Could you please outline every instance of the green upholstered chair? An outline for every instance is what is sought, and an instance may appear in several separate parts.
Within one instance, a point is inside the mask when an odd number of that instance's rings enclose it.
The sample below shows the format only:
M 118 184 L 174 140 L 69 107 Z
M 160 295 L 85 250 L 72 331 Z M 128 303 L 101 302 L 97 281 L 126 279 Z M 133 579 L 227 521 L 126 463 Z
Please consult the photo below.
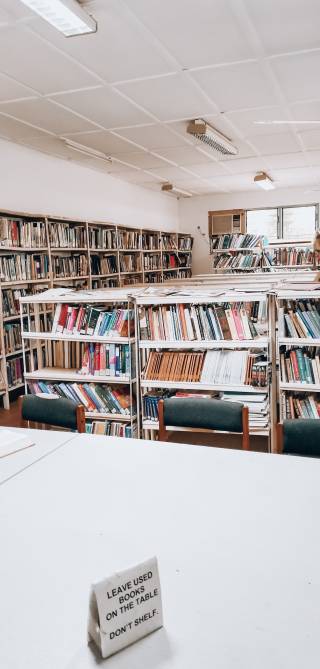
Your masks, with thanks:
M 242 448 L 249 451 L 249 427 L 248 408 L 237 402 L 228 402 L 212 398 L 198 398 L 194 397 L 186 398 L 177 398 L 173 397 L 159 401 L 159 441 L 168 441 L 170 433 L 167 428 L 169 425 L 171 429 L 178 428 L 183 428 L 208 432 L 223 431 L 242 434 Z
M 282 424 L 277 424 L 277 452 L 285 454 L 292 454 L 310 457 L 320 457 L 320 420 L 314 419 L 292 419 L 284 421 Z
M 71 430 L 81 433 L 85 432 L 85 410 L 82 405 L 78 405 L 71 400 L 64 398 L 48 398 L 35 395 L 27 395 L 22 398 L 22 418 L 27 421 L 44 425 L 48 425 Z

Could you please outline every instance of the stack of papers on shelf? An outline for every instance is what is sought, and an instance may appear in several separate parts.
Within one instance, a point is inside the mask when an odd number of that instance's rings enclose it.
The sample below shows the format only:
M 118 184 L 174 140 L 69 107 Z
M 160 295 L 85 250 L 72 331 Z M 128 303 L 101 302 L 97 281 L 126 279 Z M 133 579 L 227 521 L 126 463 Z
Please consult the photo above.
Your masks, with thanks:
M 249 425 L 250 431 L 259 431 L 268 429 L 269 425 L 269 401 L 268 394 L 241 393 L 225 392 L 220 395 L 221 400 L 232 402 L 238 402 L 249 408 Z
M 27 436 L 23 433 L 16 431 L 4 429 L 0 429 L 0 458 L 4 457 L 22 450 L 30 447 L 34 445 L 34 441 Z

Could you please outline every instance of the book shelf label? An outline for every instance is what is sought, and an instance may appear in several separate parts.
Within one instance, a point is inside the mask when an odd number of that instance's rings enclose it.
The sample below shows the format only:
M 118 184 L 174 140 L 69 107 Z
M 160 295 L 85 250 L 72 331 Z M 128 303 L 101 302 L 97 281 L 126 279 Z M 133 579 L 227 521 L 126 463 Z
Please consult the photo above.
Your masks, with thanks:
M 92 586 L 89 605 L 88 635 L 89 641 L 93 641 L 99 649 L 103 658 L 106 658 L 163 626 L 161 590 L 157 559 L 155 557 L 128 569 L 117 573 Z

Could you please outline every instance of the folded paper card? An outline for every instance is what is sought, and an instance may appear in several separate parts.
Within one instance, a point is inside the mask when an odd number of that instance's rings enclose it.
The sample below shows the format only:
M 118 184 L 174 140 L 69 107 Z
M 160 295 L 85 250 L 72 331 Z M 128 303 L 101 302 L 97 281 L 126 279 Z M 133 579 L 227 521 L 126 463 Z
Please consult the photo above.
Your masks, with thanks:
M 106 658 L 163 626 L 161 592 L 157 560 L 155 557 L 129 569 L 115 574 L 92 586 L 89 607 L 88 634 L 89 641 L 93 641 L 100 650 L 102 657 Z

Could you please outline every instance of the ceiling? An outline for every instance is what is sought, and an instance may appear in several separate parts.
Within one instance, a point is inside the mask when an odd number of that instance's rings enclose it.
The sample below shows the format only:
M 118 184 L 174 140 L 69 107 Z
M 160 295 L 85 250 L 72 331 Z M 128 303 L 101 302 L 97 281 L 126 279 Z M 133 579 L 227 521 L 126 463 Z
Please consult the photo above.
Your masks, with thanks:
M 17 0 L 0 0 L 0 137 L 25 145 L 37 150 L 97 169 L 129 182 L 160 191 L 162 182 L 169 181 L 195 195 L 256 190 L 253 180 L 256 171 L 267 171 L 278 188 L 304 186 L 320 189 L 320 123 L 304 123 L 320 120 L 320 96 L 318 82 L 320 67 L 319 0 L 196 0 L 97 0 L 81 2 L 98 22 L 98 33 L 67 39 Z M 229 137 L 240 151 L 236 157 L 222 157 L 186 133 L 187 120 L 202 117 Z M 81 155 L 65 145 L 63 136 L 114 157 L 112 164 Z M 283 125 L 257 124 L 257 121 L 290 121 Z

